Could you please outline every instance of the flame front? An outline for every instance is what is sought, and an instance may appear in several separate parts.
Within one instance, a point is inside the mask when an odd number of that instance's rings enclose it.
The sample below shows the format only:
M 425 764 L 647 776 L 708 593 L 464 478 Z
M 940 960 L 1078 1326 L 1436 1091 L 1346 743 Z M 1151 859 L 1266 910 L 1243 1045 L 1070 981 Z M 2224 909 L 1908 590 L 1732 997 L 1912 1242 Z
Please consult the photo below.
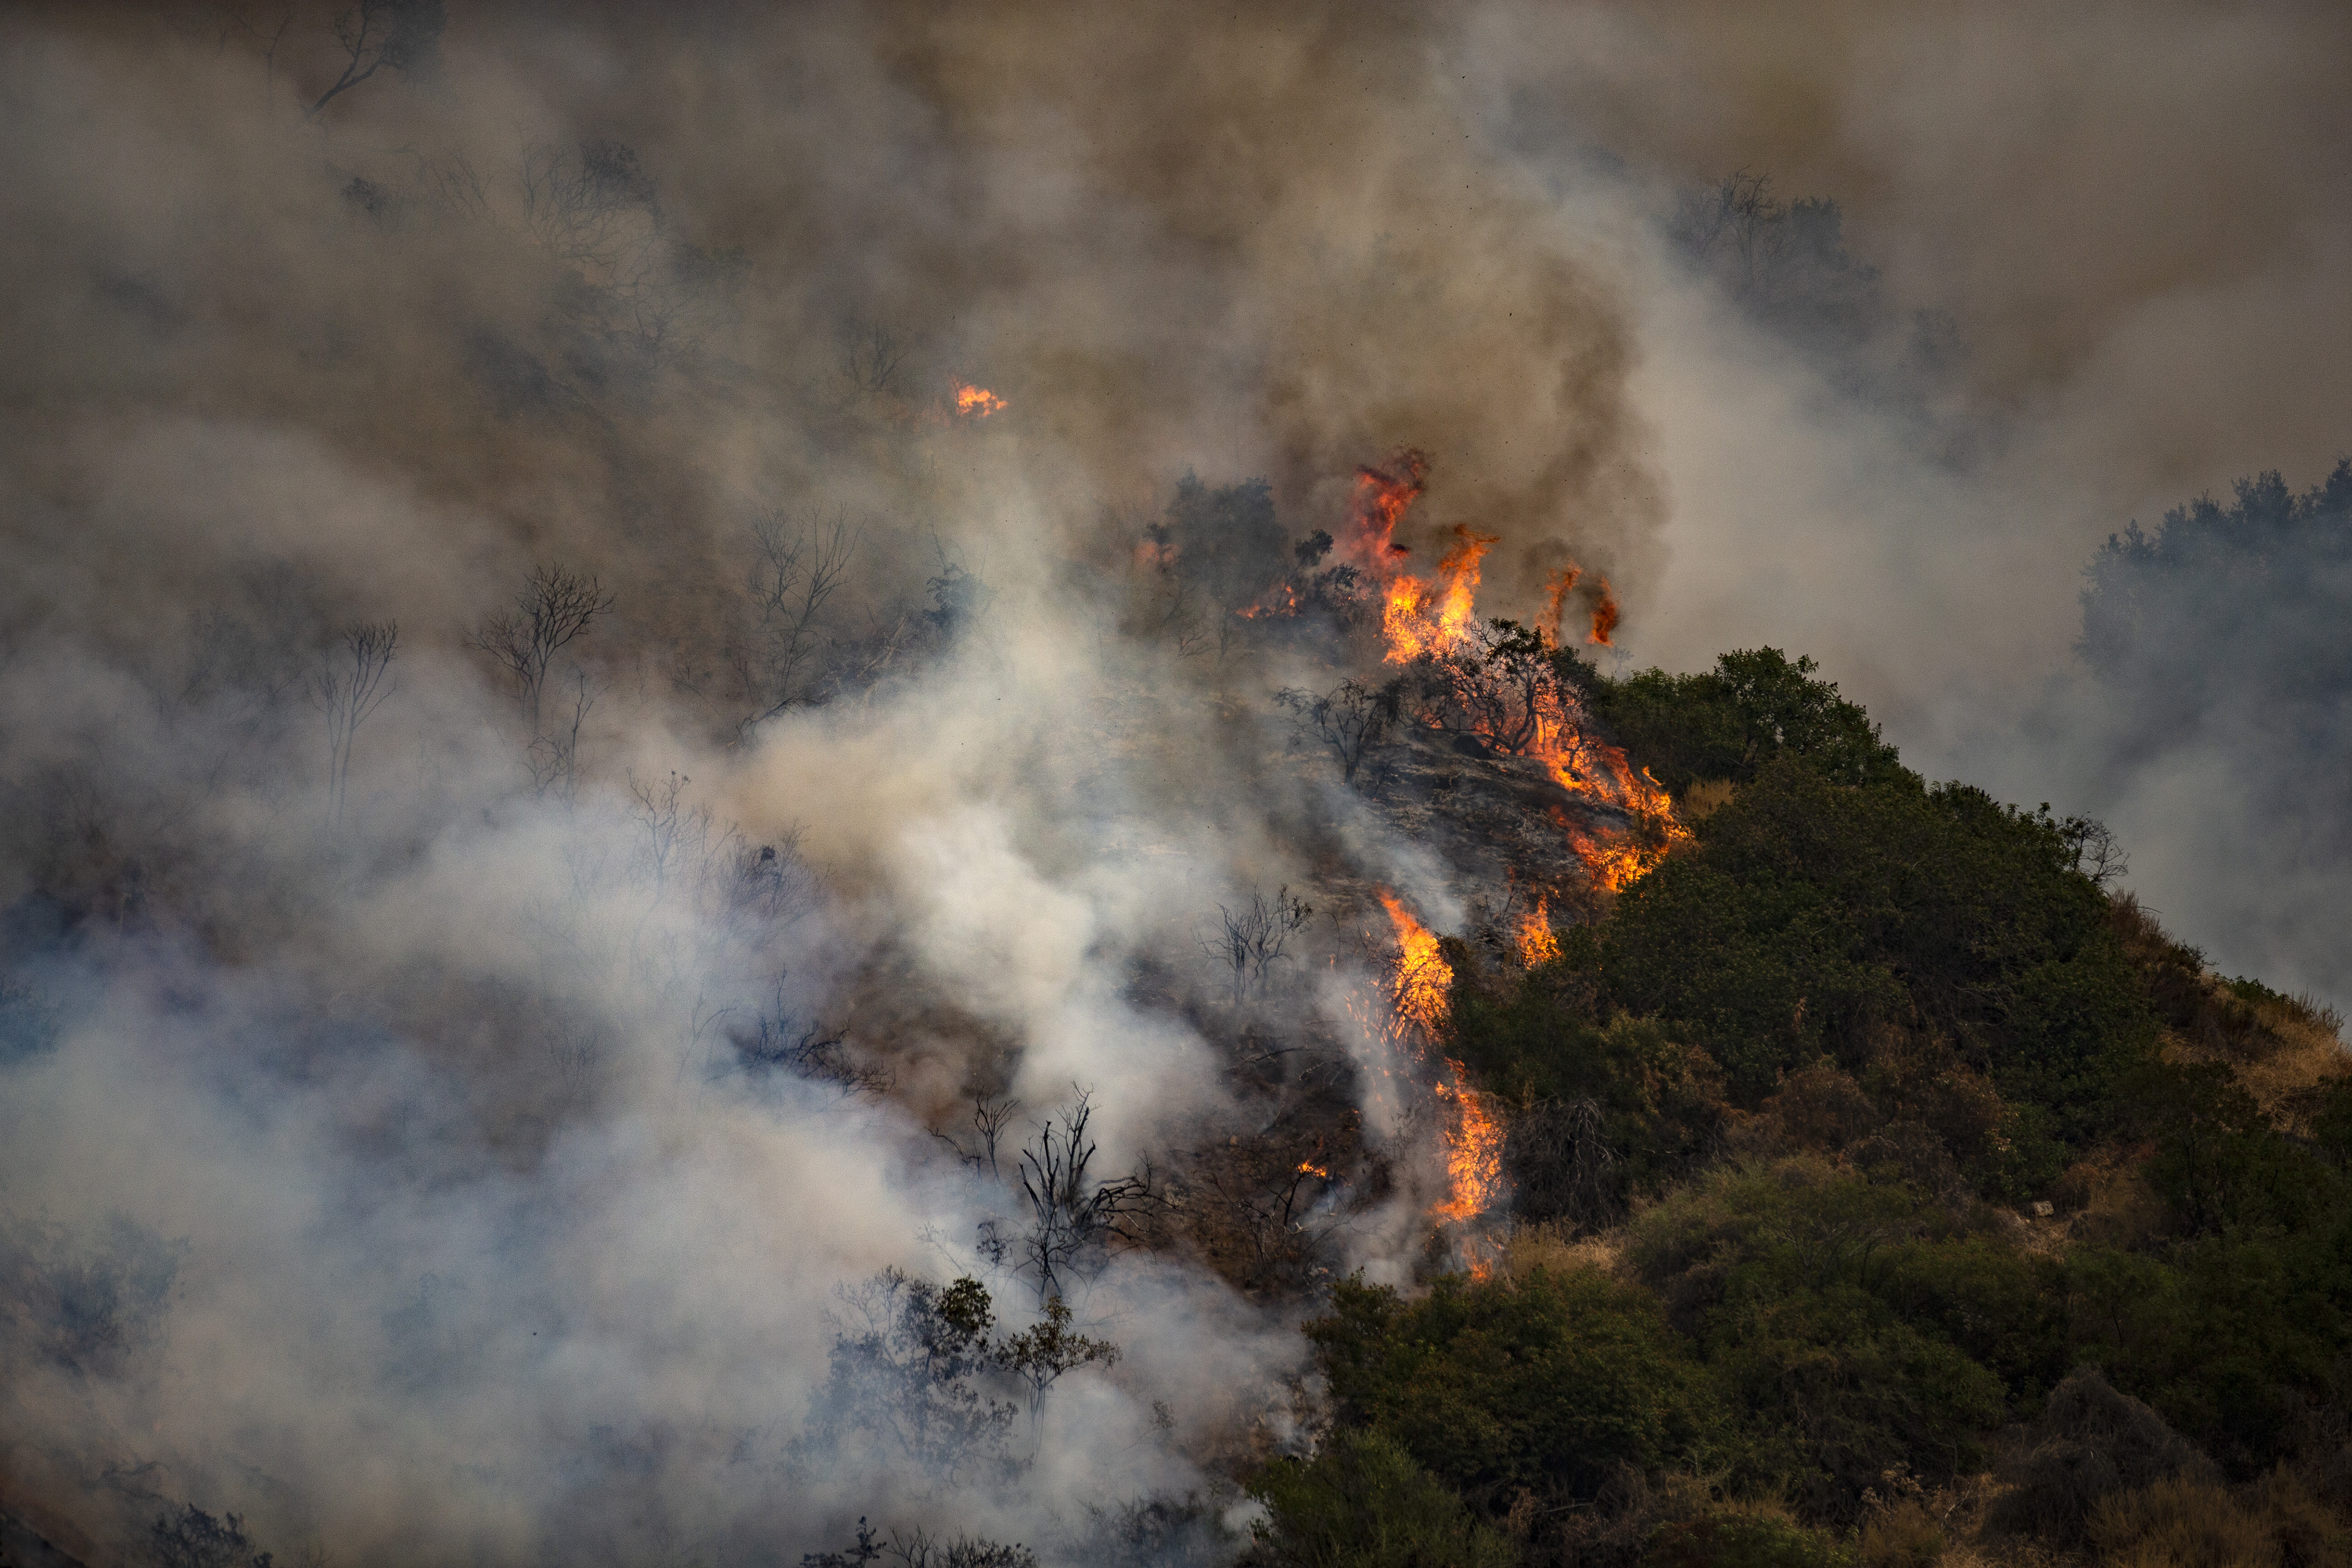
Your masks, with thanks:
M 1008 406 L 1007 402 L 986 389 L 958 381 L 955 385 L 955 410 L 961 416 L 975 419 L 984 418 Z
M 1467 1085 L 1461 1064 L 1441 1055 L 1436 1058 L 1442 1070 L 1432 1092 L 1453 1111 L 1444 1133 L 1448 1182 L 1447 1196 L 1430 1210 L 1433 1219 L 1462 1225 L 1490 1211 L 1503 1194 L 1503 1126 L 1484 1097 Z M 1422 1040 L 1433 1043 L 1446 1020 L 1453 970 L 1440 948 L 1439 940 L 1391 894 L 1380 895 L 1395 929 L 1400 952 L 1395 979 L 1395 1011 L 1400 1036 L 1418 1032 Z M 1472 1272 L 1483 1274 L 1485 1267 L 1474 1258 Z
M 1441 1221 L 1465 1223 L 1487 1212 L 1502 1195 L 1504 1129 L 1483 1096 L 1462 1081 L 1460 1065 L 1447 1060 L 1450 1077 L 1435 1085 L 1435 1093 L 1456 1109 L 1455 1123 L 1445 1137 L 1450 1196 L 1431 1212 Z M 1483 1273 L 1474 1263 L 1473 1273 Z
M 1393 923 L 1402 953 L 1396 975 L 1397 1012 L 1421 1029 L 1425 1038 L 1435 1040 L 1446 1021 L 1453 970 L 1440 950 L 1439 940 L 1391 895 L 1383 891 L 1381 898 Z
M 1539 897 L 1535 906 L 1522 917 L 1515 937 L 1517 955 L 1522 967 L 1532 968 L 1558 958 L 1559 954 L 1558 939 L 1551 928 L 1548 918 L 1547 900 Z
M 1600 577 L 1589 642 L 1594 645 L 1613 647 L 1612 635 L 1622 615 L 1608 578 Z
M 1441 557 L 1433 581 L 1399 573 L 1386 585 L 1383 621 L 1387 662 L 1407 664 L 1424 654 L 1444 655 L 1462 647 L 1473 631 L 1475 593 L 1480 581 L 1480 562 L 1499 536 L 1475 532 L 1465 525 L 1454 525 L 1455 544 Z
M 1423 491 L 1429 459 L 1408 448 L 1383 468 L 1360 468 L 1347 553 L 1381 585 L 1385 662 L 1400 665 L 1454 653 L 1469 643 L 1476 627 L 1475 602 L 1484 557 L 1498 538 L 1455 524 L 1454 543 L 1440 559 L 1433 576 L 1424 578 L 1402 569 L 1409 550 L 1393 542 L 1394 530 Z M 1516 749 L 1538 761 L 1560 788 L 1623 812 L 1630 829 L 1623 837 L 1600 837 L 1588 828 L 1564 822 L 1571 846 L 1594 882 L 1616 893 L 1649 873 L 1689 831 L 1675 819 L 1670 796 L 1645 773 L 1636 774 L 1621 749 L 1586 738 L 1581 710 L 1571 693 L 1547 689 L 1536 696 L 1531 736 Z M 1572 562 L 1547 577 L 1545 612 L 1534 629 L 1548 644 L 1557 647 L 1570 595 L 1584 579 L 1583 570 Z M 1608 577 L 1595 578 L 1589 643 L 1611 647 L 1622 613 Z M 1391 912 L 1411 955 L 1405 915 L 1391 901 Z M 1477 731 L 1494 741 L 1482 720 Z

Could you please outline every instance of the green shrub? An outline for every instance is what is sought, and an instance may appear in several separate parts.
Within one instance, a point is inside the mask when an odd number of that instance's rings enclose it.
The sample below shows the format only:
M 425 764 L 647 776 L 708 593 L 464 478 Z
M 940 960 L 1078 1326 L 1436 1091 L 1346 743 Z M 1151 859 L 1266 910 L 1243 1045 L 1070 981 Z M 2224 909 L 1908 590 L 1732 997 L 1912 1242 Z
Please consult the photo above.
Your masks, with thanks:
M 1811 1510 L 1848 1518 L 1885 1471 L 1904 1465 L 1924 1475 L 1948 1475 L 1977 1462 L 1979 1436 L 2008 1415 L 2010 1390 L 1961 1342 L 2019 1357 L 2021 1373 L 2053 1357 L 2062 1324 L 2033 1292 L 2053 1276 L 1991 1237 L 1969 1237 L 1959 1218 L 1905 1184 L 1871 1183 L 1818 1156 L 1799 1156 L 1762 1165 L 1719 1167 L 1667 1197 L 1633 1222 L 1627 1258 L 1665 1296 L 1675 1321 L 1695 1334 L 1746 1421 L 1766 1479 L 1786 1481 Z
M 1905 1324 L 1883 1300 L 1857 1287 L 1834 1285 L 1781 1295 L 1737 1291 L 1709 1327 L 1708 1355 L 1764 1441 L 1773 1446 L 1794 1494 L 1816 1515 L 1847 1519 L 1887 1470 L 1904 1467 L 1937 1479 L 1974 1468 L 1980 1457 L 1979 1434 L 1999 1425 L 2005 1412 L 2004 1391 L 1999 1379 L 1947 1342 Z
M 1732 1508 L 1715 1511 L 1696 1520 L 1671 1522 L 1660 1528 L 1643 1561 L 1643 1568 L 1853 1568 L 1855 1554 L 1829 1532 L 1805 1528 L 1776 1510 Z
M 2031 1535 L 2061 1548 L 2073 1547 L 2091 1533 L 2102 1503 L 2112 1496 L 2177 1479 L 2204 1487 L 2219 1480 L 2213 1463 L 2173 1430 L 2148 1405 L 2116 1391 L 2095 1367 L 2074 1371 L 2053 1393 L 2027 1443 L 2006 1459 L 2001 1475 L 2011 1485 L 1990 1511 L 1988 1522 L 1998 1532 Z
M 1427 1297 L 1407 1303 L 1391 1289 L 1350 1280 L 1336 1289 L 1330 1314 L 1307 1325 L 1345 1424 L 1392 1436 L 1419 1463 L 1476 1505 L 1497 1505 L 1519 1489 L 1560 1501 L 1591 1500 L 1622 1465 L 1642 1471 L 1711 1459 L 1726 1446 L 1716 1391 L 1646 1294 L 1587 1269 L 1554 1274 L 1539 1269 L 1517 1280 L 1442 1279 Z
M 1724 1110 L 1720 1079 L 1707 1055 L 1676 1042 L 1655 1023 L 1622 1016 L 1599 1025 L 1570 1009 L 1549 986 L 1550 973 L 1518 978 L 1497 998 L 1465 985 L 1457 989 L 1450 1014 L 1446 1054 L 1470 1069 L 1484 1086 L 1536 1112 L 1530 1132 L 1541 1129 L 1549 1109 L 1589 1105 L 1598 1113 L 1596 1154 L 1604 1169 L 1596 1193 L 1557 1192 L 1557 1173 L 1544 1167 L 1541 1138 L 1529 1138 L 1515 1152 L 1539 1156 L 1514 1173 L 1525 1217 L 1602 1225 L 1614 1218 L 1631 1195 L 1653 1189 L 1706 1157 L 1718 1142 Z
M 1858 1568 L 1934 1568 L 1942 1557 L 1946 1544 L 1945 1533 L 1916 1499 L 1908 1498 L 1875 1510 L 1864 1521 L 1857 1542 Z
M 1825 1054 L 1862 1077 L 1883 1041 L 1907 1029 L 1947 1038 L 2010 1100 L 2044 1109 L 2053 1136 L 2077 1143 L 2106 1130 L 2119 1080 L 2152 1052 L 2156 1028 L 2142 984 L 2096 885 L 2077 871 L 2065 826 L 1957 784 L 1927 789 L 1910 778 L 1843 785 L 1797 760 L 1762 764 L 1734 799 L 1696 826 L 1696 845 L 1630 888 L 1589 940 L 1564 947 L 1563 966 L 1583 972 L 1597 1018 L 1619 1010 L 1658 1019 L 1670 1036 L 1702 1047 L 1721 1065 L 1733 1100 L 1753 1106 L 1787 1074 Z
M 1267 1518 L 1255 1528 L 1248 1562 L 1268 1568 L 1511 1568 L 1520 1558 L 1509 1538 L 1473 1518 L 1463 1501 L 1413 1460 L 1402 1445 L 1381 1434 L 1340 1430 L 1312 1460 L 1281 1459 L 1261 1470 L 1247 1489 L 1267 1509 Z
M 1818 666 L 1810 657 L 1790 660 L 1780 649 L 1763 648 L 1723 654 L 1710 672 L 1680 676 L 1647 669 L 1623 680 L 1609 680 L 1580 663 L 1572 669 L 1591 710 L 1611 727 L 1633 760 L 1679 797 L 1698 779 L 1748 780 L 1762 765 L 1782 756 L 1798 759 L 1842 783 L 1889 782 L 1902 776 L 1899 759 L 1861 707 L 1840 697 L 1834 683 L 1811 679 Z

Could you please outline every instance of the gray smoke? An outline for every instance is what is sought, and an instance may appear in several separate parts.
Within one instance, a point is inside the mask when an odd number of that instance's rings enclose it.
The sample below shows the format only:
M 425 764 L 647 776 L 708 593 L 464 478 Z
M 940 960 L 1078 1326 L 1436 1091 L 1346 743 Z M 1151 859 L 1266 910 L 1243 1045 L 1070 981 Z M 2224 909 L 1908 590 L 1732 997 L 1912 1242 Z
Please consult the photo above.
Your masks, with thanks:
M 1543 570 L 1570 555 L 1632 585 L 1654 567 L 1658 504 L 1625 390 L 1634 354 L 1610 247 L 1468 128 L 1442 65 L 1452 33 L 1344 7 L 1216 26 L 1046 6 L 977 19 L 913 9 L 589 11 L 377 5 L 405 34 L 387 56 L 327 9 L 17 13 L 5 19 L 7 336 L 0 717 L 7 954 L 0 1161 L 5 1507 L 100 1560 L 131 1559 L 157 1513 L 193 1501 L 288 1557 L 317 1546 L 341 1561 L 775 1561 L 849 1544 L 857 1521 L 1030 1543 L 1052 1562 L 1182 1556 L 1231 1526 L 1231 1458 L 1294 1433 L 1298 1299 L 1246 1295 L 1180 1247 L 1074 1253 L 1058 1276 L 1078 1331 L 1119 1346 L 972 1446 L 908 1436 L 889 1367 L 854 1350 L 893 1322 L 881 1273 L 986 1282 L 1003 1333 L 1034 1321 L 1044 1295 L 1015 1158 L 1088 1098 L 1095 1180 L 1148 1182 L 1165 1215 L 1186 1150 L 1253 1131 L 1199 947 L 1220 908 L 1310 877 L 1306 826 L 1339 818 L 1350 871 L 1454 916 L 1444 870 L 1282 750 L 1269 694 L 1307 668 L 1290 655 L 1171 646 L 1135 553 L 1178 479 L 1265 478 L 1290 532 L 1342 523 L 1356 465 L 1414 442 L 1440 455 L 1413 542 L 1463 521 L 1501 534 L 1492 607 L 1531 609 Z M 1326 1205 L 1327 1264 L 1402 1279 L 1416 1258 L 1431 1129 L 1391 1094 L 1363 1135 L 1390 1152 L 1385 1190 Z M 1318 927 L 1263 1002 L 1346 1057 L 1378 916 Z M 992 1161 L 970 1118 L 1012 1101 Z M 983 420 L 956 407 L 964 384 L 1005 401 Z

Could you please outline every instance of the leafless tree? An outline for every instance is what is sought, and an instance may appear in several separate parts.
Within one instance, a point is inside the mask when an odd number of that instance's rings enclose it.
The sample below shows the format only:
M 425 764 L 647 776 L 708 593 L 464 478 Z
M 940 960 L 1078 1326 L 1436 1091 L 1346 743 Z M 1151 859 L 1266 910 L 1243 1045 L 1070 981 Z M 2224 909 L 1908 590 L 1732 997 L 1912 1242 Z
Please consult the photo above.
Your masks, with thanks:
M 520 174 L 526 227 L 534 239 L 555 259 L 595 269 L 604 283 L 624 287 L 641 279 L 651 265 L 646 250 L 661 232 L 655 183 L 640 167 L 635 149 L 615 141 L 585 142 L 575 151 L 540 142 L 524 146 Z
M 1533 1218 L 1566 1220 L 1575 1227 L 1599 1229 L 1615 1222 L 1623 1214 L 1616 1169 L 1618 1159 L 1606 1136 L 1604 1114 L 1597 1101 L 1586 1097 L 1565 1102 L 1549 1101 L 1530 1107 L 1511 1118 L 1507 1133 L 1506 1158 L 1524 1214 Z
M 1126 1234 L 1122 1224 L 1149 1203 L 1152 1192 L 1148 1172 L 1099 1184 L 1093 1181 L 1089 1167 L 1098 1149 L 1087 1131 L 1091 1114 L 1090 1095 L 1079 1090 L 1056 1121 L 1049 1117 L 1019 1154 L 1019 1181 L 1030 1212 L 1030 1228 L 1020 1245 L 1023 1268 L 1036 1277 L 1041 1304 L 1062 1294 L 1065 1279 L 1107 1248 L 1111 1240 Z
M 1323 695 L 1287 687 L 1276 693 L 1276 701 L 1290 711 L 1300 736 L 1310 735 L 1331 750 L 1342 767 L 1343 782 L 1352 784 L 1365 759 L 1384 744 L 1401 712 L 1402 681 L 1397 679 L 1373 689 L 1350 679 Z
M 778 511 L 753 524 L 757 557 L 746 578 L 746 591 L 758 617 L 753 644 L 737 653 L 738 676 L 756 706 L 738 727 L 742 731 L 792 707 L 814 700 L 815 694 L 807 671 L 822 643 L 821 625 L 825 606 L 842 586 L 864 530 L 843 515 L 827 523 L 796 522 Z
M 1187 1168 L 1184 1201 L 1196 1238 L 1250 1289 L 1301 1284 L 1326 1257 L 1326 1243 L 1347 1222 L 1339 1207 L 1328 1201 L 1337 1185 L 1321 1150 L 1303 1151 L 1295 1140 L 1261 1135 L 1193 1151 Z
M 743 1067 L 750 1069 L 782 1068 L 806 1081 L 829 1085 L 845 1099 L 860 1094 L 877 1096 L 887 1093 L 896 1081 L 889 1072 L 859 1060 L 850 1047 L 846 1035 L 813 1020 L 797 1020 L 781 1013 L 765 1011 L 730 1036 Z
M 1727 176 L 1717 186 L 1686 195 L 1673 223 L 1675 233 L 1696 258 L 1706 259 L 1720 255 L 1727 257 L 1734 273 L 1735 287 L 1749 290 L 1768 273 L 1786 242 L 1787 205 L 1772 195 L 1770 175 L 1741 169 Z
M 770 843 L 753 847 L 731 831 L 721 843 L 736 846 L 731 878 L 726 882 L 724 917 L 734 921 L 751 921 L 772 929 L 789 924 L 804 913 L 815 879 L 797 852 L 803 830 L 796 824 Z
M 1518 755 L 1537 742 L 1549 725 L 1554 743 L 1573 744 L 1580 740 L 1582 711 L 1578 697 L 1560 673 L 1556 649 L 1542 630 L 1499 619 L 1479 625 L 1461 648 L 1429 660 L 1423 668 L 1423 683 L 1418 707 L 1422 716 L 1450 733 L 1472 735 L 1496 752 Z
M 336 645 L 320 661 L 310 676 L 310 701 L 325 716 L 331 746 L 329 793 L 330 826 L 340 826 L 346 795 L 352 746 L 359 727 L 396 690 L 397 682 L 387 678 L 396 652 L 397 623 L 361 623 L 346 629 Z
M 439 159 L 421 161 L 417 183 L 425 195 L 449 214 L 480 219 L 490 216 L 488 184 L 463 153 L 454 153 Z
M 635 807 L 633 816 L 645 837 L 644 855 L 654 879 L 656 900 L 665 889 L 670 866 L 682 850 L 681 839 L 708 834 L 709 814 L 683 804 L 684 793 L 691 779 L 673 770 L 661 781 L 642 781 L 631 771 L 626 781 Z
M 409 76 L 427 71 L 435 65 L 446 20 L 444 0 L 362 0 L 339 16 L 334 24 L 334 37 L 345 54 L 345 64 L 338 79 L 306 110 L 306 118 L 315 117 L 335 98 L 366 81 L 385 67 Z
M 974 1094 L 971 1121 L 976 1136 L 976 1147 L 967 1149 L 959 1138 L 935 1129 L 932 1135 L 955 1152 L 961 1161 L 976 1172 L 983 1171 L 992 1177 L 1001 1177 L 999 1156 L 1003 1131 L 1020 1108 L 1020 1102 L 1011 1098 Z
M 902 361 L 903 353 L 893 334 L 880 322 L 856 324 L 845 331 L 840 360 L 841 374 L 854 395 L 878 394 L 888 391 Z
M 587 671 L 575 667 L 570 671 L 573 684 L 568 701 L 559 707 L 545 727 L 535 734 L 526 753 L 536 789 L 542 795 L 551 794 L 568 806 L 576 799 L 579 738 L 586 717 L 597 699 Z
M 274 18 L 266 23 L 242 5 L 224 5 L 215 7 L 220 20 L 218 45 L 224 51 L 232 37 L 242 36 L 260 51 L 265 68 L 265 100 L 274 100 L 276 58 L 296 18 L 292 4 L 280 5 Z
M 514 678 L 520 713 L 535 742 L 542 735 L 541 700 L 550 670 L 559 654 L 589 631 L 598 616 L 609 613 L 615 600 L 593 575 L 583 575 L 555 565 L 536 569 L 516 598 L 514 613 L 499 612 L 485 618 L 471 641 Z
M 1288 893 L 1286 884 L 1272 901 L 1255 892 L 1248 904 L 1236 910 L 1220 905 L 1221 929 L 1215 935 L 1202 940 L 1202 952 L 1231 970 L 1234 1005 L 1240 1005 L 1252 987 L 1263 987 L 1271 966 L 1286 956 L 1288 941 L 1304 926 L 1312 908 Z

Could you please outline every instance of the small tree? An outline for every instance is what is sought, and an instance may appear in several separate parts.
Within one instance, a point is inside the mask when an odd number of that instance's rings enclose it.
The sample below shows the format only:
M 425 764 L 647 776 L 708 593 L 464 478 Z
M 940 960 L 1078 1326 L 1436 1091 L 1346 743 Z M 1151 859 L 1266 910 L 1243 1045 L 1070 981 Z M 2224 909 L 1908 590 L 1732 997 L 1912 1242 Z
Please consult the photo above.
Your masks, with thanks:
M 536 568 L 516 597 L 514 613 L 499 612 L 486 617 L 470 641 L 514 678 L 521 715 L 535 739 L 541 734 L 541 701 L 549 673 L 558 655 L 590 630 L 597 617 L 610 612 L 615 601 L 593 575 L 583 575 L 555 565 Z
M 2074 868 L 2103 889 L 2129 871 L 2129 858 L 2114 832 L 2102 822 L 2083 816 L 2067 816 L 2060 825 L 2060 833 L 2073 854 Z M 2050 809 L 2045 802 L 2041 809 L 2046 815 Z
M 1451 733 L 1474 735 L 1495 751 L 1517 756 L 1547 739 L 1568 742 L 1580 737 L 1582 712 L 1574 689 L 1564 681 L 1552 641 L 1541 629 L 1498 618 L 1476 627 L 1463 647 L 1432 659 L 1424 670 L 1423 710 L 1428 719 Z
M 1028 1386 L 1032 1431 L 1039 1419 L 1046 1391 L 1062 1374 L 1086 1364 L 1113 1365 L 1120 1354 L 1118 1345 L 1078 1333 L 1071 1328 L 1072 1312 L 1058 1293 L 1045 1301 L 1045 1318 L 1020 1333 L 1000 1340 L 993 1353 L 999 1364 Z
M 520 711 L 530 735 L 527 753 L 535 785 L 543 793 L 553 790 L 569 803 L 576 788 L 577 748 L 581 728 L 596 698 L 586 670 L 573 667 L 571 698 L 550 718 L 544 700 L 550 675 L 560 654 L 587 634 L 598 617 L 610 612 L 615 600 L 593 575 L 583 575 L 554 565 L 535 569 L 516 598 L 513 613 L 500 612 L 486 617 L 470 641 L 513 679 Z
M 1231 969 L 1234 1005 L 1240 1006 L 1251 986 L 1263 987 L 1270 966 L 1286 956 L 1287 942 L 1304 925 L 1312 907 L 1289 894 L 1286 884 L 1271 901 L 1255 893 L 1247 905 L 1237 910 L 1220 905 L 1222 930 L 1201 943 L 1205 953 Z
M 257 1551 L 245 1532 L 242 1516 L 232 1513 L 217 1519 L 189 1503 L 179 1514 L 166 1513 L 157 1518 L 150 1531 L 159 1568 L 273 1568 L 273 1553 Z
M 992 1355 L 992 1301 L 978 1280 L 964 1277 L 945 1287 L 891 1269 L 865 1285 L 840 1293 L 848 1316 L 837 1322 L 827 1389 L 810 1416 L 806 1443 L 834 1452 L 846 1440 L 871 1443 L 947 1479 L 994 1458 L 1017 1407 L 979 1387 L 996 1371 Z
M 1020 1152 L 1019 1181 L 1030 1210 L 1031 1226 L 1020 1247 L 1023 1266 L 1036 1278 L 1041 1303 L 1062 1295 L 1063 1279 L 1105 1248 L 1113 1237 L 1122 1235 L 1122 1222 L 1150 1199 L 1149 1174 L 1139 1174 L 1098 1184 L 1092 1182 L 1089 1167 L 1097 1149 L 1087 1131 L 1091 1114 L 1090 1096 L 1080 1090 L 1062 1114 L 1059 1126 L 1048 1117 L 1034 1141 Z
M 1276 694 L 1276 701 L 1290 711 L 1300 737 L 1310 735 L 1330 749 L 1341 765 L 1344 783 L 1352 784 L 1365 759 L 1384 745 L 1400 716 L 1403 683 L 1401 678 L 1371 689 L 1351 679 L 1323 695 L 1286 688 Z
M 793 521 L 780 511 L 761 519 L 752 527 L 757 556 L 746 577 L 746 592 L 758 621 L 751 644 L 736 654 L 738 678 L 754 707 L 737 727 L 742 731 L 791 708 L 814 700 L 817 695 L 808 678 L 808 666 L 820 647 L 820 624 L 825 606 L 842 586 L 863 530 L 843 516 L 824 524 Z
M 357 730 L 395 689 L 396 682 L 387 684 L 388 670 L 396 654 L 397 623 L 361 623 L 347 629 L 310 674 L 310 702 L 325 716 L 331 746 L 330 826 L 340 826 L 347 786 L 351 750 Z

